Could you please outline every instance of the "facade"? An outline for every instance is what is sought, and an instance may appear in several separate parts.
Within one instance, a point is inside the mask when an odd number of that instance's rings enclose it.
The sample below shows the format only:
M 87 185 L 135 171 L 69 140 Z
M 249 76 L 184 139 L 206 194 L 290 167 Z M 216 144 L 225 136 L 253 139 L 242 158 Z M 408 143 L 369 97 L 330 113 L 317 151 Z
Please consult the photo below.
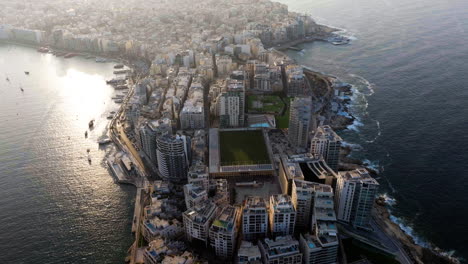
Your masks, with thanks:
M 290 118 L 289 123 L 288 136 L 290 143 L 294 146 L 298 148 L 306 148 L 308 143 L 312 113 L 312 102 L 310 97 L 301 98 L 297 97 L 291 102 L 290 111 Z
M 337 216 L 338 220 L 352 225 L 353 227 L 367 230 L 370 229 L 369 224 L 371 217 L 371 212 L 375 198 L 377 194 L 379 185 L 377 181 L 369 175 L 368 171 L 362 168 L 350 171 L 339 172 L 339 175 L 336 188 L 336 193 L 335 197 L 337 205 Z
M 204 100 L 204 88 L 201 84 L 197 83 L 193 83 L 190 88 L 188 94 L 187 98 L 181 111 L 180 117 L 180 121 L 181 129 L 185 130 L 189 129 L 193 130 L 194 129 L 201 129 L 205 127 L 205 123 Z
M 307 181 L 295 179 L 292 184 L 291 196 L 297 212 L 296 221 L 296 227 L 301 228 L 307 228 L 311 226 L 314 201 L 314 198 L 317 191 L 327 188 L 331 193 L 332 189 L 330 186 Z
M 166 118 L 157 120 L 151 121 L 142 126 L 140 130 L 140 137 L 142 149 L 148 157 L 153 164 L 157 165 L 157 156 L 156 152 L 157 146 L 156 141 L 157 137 L 167 134 L 172 134 L 172 127 L 171 120 Z
M 290 236 L 285 236 L 281 237 L 278 237 L 274 240 L 266 239 L 258 244 L 262 255 L 262 259 L 264 264 L 302 264 L 302 254 L 299 250 L 299 242 Z
M 212 224 L 210 228 L 209 234 L 210 238 L 210 243 L 211 247 L 215 249 L 216 256 L 227 259 L 231 259 L 236 249 L 236 243 L 238 231 L 240 212 L 239 208 L 228 205 L 222 208 L 220 213 L 215 219 Z
M 336 134 L 330 126 L 319 126 L 311 141 L 311 145 L 310 150 L 311 154 L 318 156 L 322 156 L 325 160 L 330 168 L 331 168 L 335 171 L 338 171 L 339 157 L 341 146 L 343 140 Z
M 189 170 L 187 180 L 188 178 L 188 183 L 191 184 L 202 187 L 203 189 L 208 190 L 209 186 L 209 182 L 208 167 L 205 165 L 192 165 Z
M 268 211 L 266 202 L 263 198 L 259 197 L 249 196 L 244 202 L 243 212 L 242 217 L 242 227 L 243 239 L 249 241 L 255 241 L 259 239 L 267 237 L 268 227 Z
M 209 233 L 209 229 L 211 224 L 213 220 L 216 216 L 217 210 L 217 206 L 213 203 L 209 201 L 205 201 L 189 209 L 183 213 L 183 220 L 186 237 L 189 242 L 191 242 L 195 239 L 202 241 L 208 246 Z
M 290 196 L 288 195 L 278 194 L 280 195 L 274 195 L 270 197 L 269 219 L 271 235 L 274 237 L 280 236 L 293 235 L 296 221 L 296 210 Z
M 218 104 L 220 120 L 220 126 L 225 128 L 230 127 L 243 127 L 245 122 L 245 81 L 238 80 L 234 79 L 228 79 L 226 85 L 225 91 L 221 93 L 218 100 Z
M 185 136 L 177 135 L 165 135 L 157 138 L 157 150 L 158 168 L 160 173 L 163 178 L 168 180 L 175 181 L 181 181 L 186 179 L 189 164 L 190 150 L 189 138 Z
M 143 226 L 143 235 L 146 241 L 151 241 L 159 237 L 166 239 L 173 239 L 179 235 L 183 234 L 184 230 L 181 223 L 174 218 L 171 225 L 167 220 L 160 219 L 157 217 L 153 217 L 155 218 L 149 219 L 144 221 Z
M 238 251 L 236 260 L 238 264 L 261 264 L 261 254 L 258 246 L 254 246 L 251 242 L 245 241 L 241 241 L 241 244 Z
M 184 185 L 184 196 L 185 200 L 186 208 L 189 209 L 202 202 L 208 199 L 208 195 L 207 191 L 203 187 L 192 184 L 188 184 Z
M 310 94 L 311 93 L 307 90 L 306 79 L 302 67 L 301 67 L 297 65 L 288 65 L 285 70 L 286 74 L 287 88 L 287 94 L 289 97 L 302 96 L 309 96 Z

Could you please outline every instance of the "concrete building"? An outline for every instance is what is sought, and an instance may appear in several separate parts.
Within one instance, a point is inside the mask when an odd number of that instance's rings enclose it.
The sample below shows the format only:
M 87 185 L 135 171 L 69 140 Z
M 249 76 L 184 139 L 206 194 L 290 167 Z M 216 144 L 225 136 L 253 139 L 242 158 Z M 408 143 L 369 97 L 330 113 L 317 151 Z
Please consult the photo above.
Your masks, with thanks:
M 302 96 L 309 96 L 311 92 L 307 90 L 306 79 L 302 67 L 301 67 L 297 65 L 288 65 L 285 70 L 286 74 L 287 90 L 287 94 L 289 97 Z
M 330 168 L 331 168 L 335 171 L 338 171 L 339 157 L 341 146 L 343 140 L 336 134 L 330 126 L 327 125 L 318 127 L 311 141 L 311 145 L 310 150 L 311 154 L 318 156 L 322 156 L 325 160 Z
M 269 218 L 271 235 L 274 237 L 280 236 L 293 235 L 296 221 L 296 210 L 290 196 L 288 195 L 278 194 L 270 197 Z
M 162 118 L 162 119 L 150 121 L 145 124 L 141 126 L 140 133 L 140 137 L 142 149 L 148 157 L 155 166 L 157 163 L 157 155 L 156 151 L 157 149 L 157 145 L 156 141 L 157 137 L 167 134 L 172 134 L 172 127 L 171 120 L 167 118 Z
M 350 171 L 339 172 L 336 189 L 335 197 L 337 205 L 337 217 L 339 221 L 351 224 L 354 228 L 358 228 L 368 230 L 370 229 L 369 223 L 371 219 L 371 212 L 375 198 L 377 194 L 379 185 L 375 179 L 371 177 L 366 169 L 363 168 Z
M 225 90 L 220 94 L 218 101 L 218 105 L 220 120 L 220 127 L 243 127 L 245 122 L 245 82 L 240 80 L 232 79 L 227 79 Z
M 204 88 L 201 84 L 197 83 L 193 83 L 189 89 L 187 98 L 181 111 L 180 117 L 180 121 L 181 129 L 185 130 L 190 129 L 201 129 L 205 127 L 205 123 L 204 100 Z
M 187 184 L 185 185 L 184 186 L 184 195 L 186 207 L 187 209 L 191 208 L 200 203 L 208 199 L 208 195 L 207 190 L 200 186 L 198 186 L 191 184 Z
M 189 209 L 183 213 L 183 220 L 187 241 L 191 242 L 195 239 L 203 242 L 208 246 L 209 232 L 209 228 L 213 220 L 216 216 L 217 210 L 217 206 L 213 203 L 209 201 L 205 201 Z
M 189 170 L 187 180 L 188 178 L 188 183 L 191 184 L 202 187 L 203 189 L 208 190 L 209 188 L 209 180 L 208 167 L 205 165 L 192 165 Z
M 238 264 L 261 264 L 261 255 L 260 250 L 258 246 L 254 245 L 250 242 L 246 241 L 241 241 L 240 247 L 239 247 L 236 260 Z
M 299 242 L 290 236 L 285 236 L 281 237 L 278 237 L 274 240 L 266 239 L 258 244 L 262 255 L 262 259 L 264 264 L 302 264 L 302 254 L 299 250 Z
M 181 223 L 174 218 L 170 223 L 166 220 L 158 218 L 159 217 L 155 217 L 144 221 L 143 226 L 143 235 L 146 241 L 151 241 L 159 237 L 166 239 L 173 239 L 183 234 L 184 230 Z
M 267 205 L 264 199 L 260 197 L 250 196 L 244 201 L 242 220 L 242 227 L 243 239 L 249 241 L 255 241 L 266 237 L 268 230 L 268 212 Z
M 157 150 L 158 168 L 160 173 L 163 178 L 167 180 L 176 181 L 186 180 L 189 163 L 190 151 L 190 145 L 189 138 L 185 136 L 177 135 L 165 135 L 157 138 Z
M 304 263 L 309 264 L 330 264 L 337 263 L 337 258 L 339 245 L 338 238 L 338 231 L 336 223 L 336 217 L 334 209 L 333 195 L 333 191 L 330 186 L 320 184 L 315 186 L 315 191 L 313 197 L 312 230 L 312 234 L 300 234 L 300 247 L 303 254 Z
M 234 70 L 233 66 L 232 58 L 228 56 L 222 56 L 216 55 L 215 60 L 216 60 L 216 64 L 218 77 L 224 77 L 228 76 L 231 72 L 233 70 Z
M 312 222 L 313 206 L 314 206 L 315 196 L 324 191 L 328 192 L 332 192 L 332 188 L 328 185 L 321 184 L 302 180 L 294 179 L 292 185 L 292 190 L 291 195 L 292 201 L 295 206 L 297 214 L 296 219 L 296 227 L 301 228 L 307 228 L 311 226 Z
M 309 137 L 311 120 L 312 102 L 310 97 L 302 98 L 297 97 L 291 102 L 290 111 L 290 116 L 288 133 L 288 137 L 291 144 L 296 147 L 304 149 L 307 147 Z
M 209 234 L 210 238 L 210 245 L 215 251 L 216 256 L 226 259 L 231 259 L 236 249 L 236 243 L 239 226 L 240 211 L 239 208 L 228 205 L 222 208 L 220 213 L 215 219 L 212 224 L 210 228 Z

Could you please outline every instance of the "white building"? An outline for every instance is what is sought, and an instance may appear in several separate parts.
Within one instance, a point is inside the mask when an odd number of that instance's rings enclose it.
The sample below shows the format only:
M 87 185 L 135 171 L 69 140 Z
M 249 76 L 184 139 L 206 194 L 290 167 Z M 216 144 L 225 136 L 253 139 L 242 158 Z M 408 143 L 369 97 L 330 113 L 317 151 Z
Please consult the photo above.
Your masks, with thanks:
M 262 259 L 264 264 L 279 264 L 277 263 L 286 264 L 302 264 L 302 254 L 299 250 L 299 245 L 298 241 L 294 239 L 290 236 L 285 236 L 281 237 L 278 237 L 274 240 L 266 239 L 258 244 L 262 255 Z
M 245 81 L 238 80 L 234 79 L 228 79 L 227 81 L 225 90 L 220 94 L 218 101 L 218 105 L 220 120 L 220 127 L 243 127 L 245 122 Z
M 279 194 L 277 195 L 272 195 L 270 198 L 269 219 L 270 223 L 270 230 L 273 237 L 279 236 L 292 235 L 294 234 L 294 229 L 296 221 L 296 210 L 290 196 L 288 195 Z
M 184 186 L 184 195 L 186 206 L 187 209 L 191 208 L 200 203 L 208 199 L 208 195 L 207 190 L 200 186 L 198 186 L 191 184 L 187 184 L 185 185 Z
M 297 65 L 287 65 L 286 68 L 287 94 L 289 97 L 300 96 L 309 96 L 311 92 L 307 90 L 306 79 L 302 67 L 301 67 Z
M 166 220 L 160 219 L 157 217 L 153 217 L 155 218 L 149 219 L 144 221 L 143 226 L 143 235 L 146 241 L 151 241 L 159 237 L 166 239 L 172 239 L 179 236 L 183 234 L 184 230 L 181 223 L 175 219 L 172 220 L 172 223 L 170 223 Z
M 338 171 L 339 160 L 339 156 L 342 142 L 342 138 L 337 135 L 329 125 L 318 127 L 311 141 L 311 145 L 310 150 L 311 154 L 318 156 L 322 156 L 325 160 L 330 168 L 331 168 L 335 171 Z
M 231 259 L 236 249 L 236 243 L 238 231 L 240 212 L 239 208 L 228 205 L 221 209 L 220 214 L 216 217 L 211 226 L 209 231 L 210 239 L 210 243 L 211 247 L 215 249 L 216 256 L 227 259 Z
M 267 205 L 264 199 L 260 197 L 249 196 L 244 202 L 243 212 L 242 217 L 242 231 L 244 240 L 253 241 L 263 238 L 267 237 L 268 227 L 268 212 Z
M 148 157 L 153 164 L 157 165 L 157 156 L 156 152 L 157 146 L 156 141 L 157 137 L 167 134 L 172 134 L 172 127 L 171 120 L 166 118 L 150 121 L 140 127 L 140 137 L 142 149 Z
M 239 247 L 237 255 L 237 259 L 236 259 L 238 264 L 260 264 L 261 262 L 261 254 L 258 246 L 254 246 L 251 242 L 245 241 L 241 241 L 240 247 Z
M 158 168 L 160 173 L 163 178 L 168 180 L 175 181 L 186 180 L 189 163 L 190 145 L 189 138 L 185 136 L 177 135 L 165 135 L 157 138 L 157 152 Z
M 204 97 L 204 88 L 201 84 L 197 83 L 193 83 L 190 88 L 188 94 L 187 98 L 181 111 L 180 118 L 181 129 L 185 130 L 190 129 L 201 129 L 205 127 Z
M 209 228 L 212 222 L 216 216 L 217 210 L 217 206 L 213 203 L 209 201 L 205 201 L 189 209 L 183 213 L 183 219 L 185 231 L 186 236 L 188 241 L 191 242 L 195 239 L 202 241 L 208 246 L 209 232 Z
M 337 216 L 338 220 L 352 225 L 353 227 L 367 230 L 370 229 L 369 224 L 371 217 L 371 212 L 375 198 L 377 194 L 379 185 L 375 179 L 371 177 L 366 169 L 363 168 L 350 171 L 339 172 L 336 188 L 336 193 L 335 197 L 337 205 Z

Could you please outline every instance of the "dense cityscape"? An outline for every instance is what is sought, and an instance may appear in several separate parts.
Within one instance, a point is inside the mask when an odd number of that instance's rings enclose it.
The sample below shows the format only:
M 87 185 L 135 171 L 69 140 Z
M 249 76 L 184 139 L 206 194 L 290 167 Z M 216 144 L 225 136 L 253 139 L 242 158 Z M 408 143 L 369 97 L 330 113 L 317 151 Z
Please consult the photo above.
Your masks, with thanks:
M 349 150 L 337 132 L 354 121 L 347 107 L 352 95 L 351 85 L 298 64 L 282 52 L 304 42 L 325 41 L 335 45 L 347 44 L 349 40 L 338 35 L 336 29 L 317 24 L 310 16 L 289 11 L 286 5 L 265 0 L 206 1 L 83 1 L 64 0 L 45 3 L 6 3 L 0 12 L 0 40 L 33 45 L 41 52 L 68 57 L 83 55 L 98 62 L 117 61 L 115 78 L 107 81 L 118 93 L 114 100 L 122 106 L 110 119 L 109 137 L 119 148 L 106 162 L 118 182 L 138 187 L 132 229 L 136 238 L 125 261 L 132 263 L 170 264 L 211 263 L 425 263 L 422 253 L 400 242 L 388 231 L 386 219 L 376 216 L 385 208 L 383 199 L 379 197 L 379 183 L 374 178 L 376 172 L 368 168 L 360 161 L 348 158 Z

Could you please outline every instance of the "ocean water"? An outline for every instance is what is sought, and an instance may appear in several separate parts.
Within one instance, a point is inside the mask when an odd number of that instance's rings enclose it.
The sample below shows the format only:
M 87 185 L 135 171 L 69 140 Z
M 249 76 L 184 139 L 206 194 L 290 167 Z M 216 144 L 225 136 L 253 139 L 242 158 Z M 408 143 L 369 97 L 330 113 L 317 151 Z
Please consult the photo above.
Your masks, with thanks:
M 133 213 L 134 187 L 117 185 L 107 170 L 103 161 L 111 147 L 99 148 L 96 140 L 105 133 L 108 123 L 107 114 L 118 107 L 111 100 L 113 89 L 105 84 L 105 80 L 112 77 L 113 67 L 112 63 L 100 64 L 81 58 L 66 59 L 39 53 L 30 48 L 0 44 L 0 51 L 0 253 L 0 263 L 123 263 L 126 253 L 132 242 L 131 223 Z M 95 119 L 95 127 L 86 139 L 84 134 L 91 119 Z M 92 162 L 88 163 L 88 148 Z M 29 71 L 31 75 L 25 75 L 24 71 Z
M 287 52 L 300 63 L 316 70 L 334 75 L 354 85 L 355 92 L 350 111 L 357 117 L 356 122 L 340 135 L 355 149 L 352 155 L 366 161 L 381 172 L 379 176 L 382 192 L 396 200 L 391 210 L 395 220 L 422 245 L 436 247 L 461 258 L 468 259 L 468 107 L 468 0 L 446 0 L 442 1 L 424 0 L 280 0 L 294 10 L 309 13 L 320 23 L 346 29 L 342 34 L 353 37 L 351 45 L 335 46 L 321 42 L 303 44 L 304 52 Z

